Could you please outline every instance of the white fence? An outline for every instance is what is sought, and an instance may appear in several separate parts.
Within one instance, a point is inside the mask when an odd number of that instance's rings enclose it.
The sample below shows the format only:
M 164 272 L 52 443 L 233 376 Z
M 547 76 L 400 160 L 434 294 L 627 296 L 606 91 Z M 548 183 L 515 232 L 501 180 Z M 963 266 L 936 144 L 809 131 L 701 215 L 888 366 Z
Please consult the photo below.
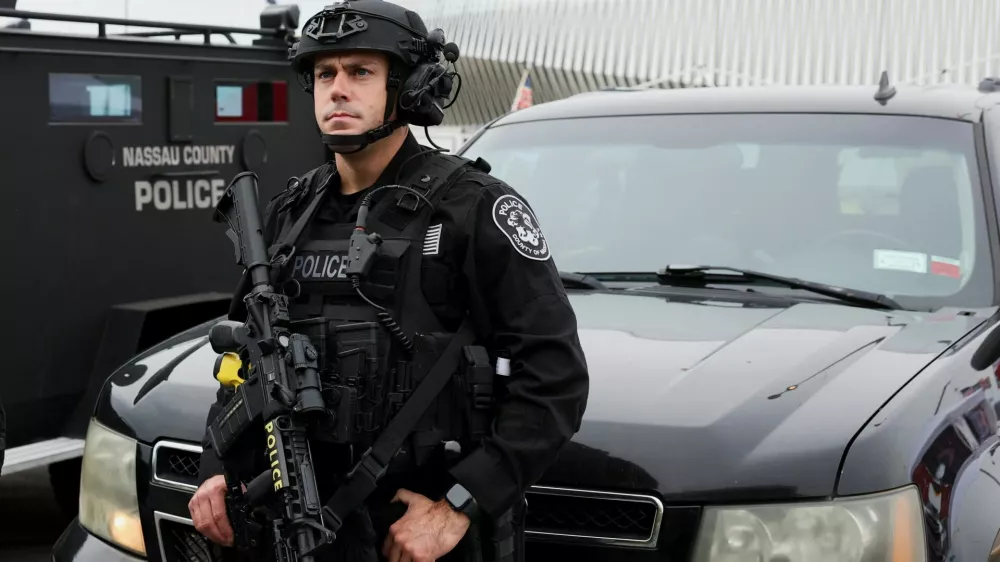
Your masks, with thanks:
M 1000 75 L 1000 0 L 407 0 L 405 4 L 421 13 L 430 27 L 441 27 L 463 52 L 457 66 L 464 79 L 460 101 L 449 109 L 449 124 L 478 125 L 508 110 L 523 69 L 531 67 L 536 104 L 584 91 L 661 80 L 666 87 L 693 85 L 734 86 L 780 84 L 877 84 L 881 72 L 887 69 L 893 82 L 923 83 L 946 82 L 976 84 L 986 75 Z

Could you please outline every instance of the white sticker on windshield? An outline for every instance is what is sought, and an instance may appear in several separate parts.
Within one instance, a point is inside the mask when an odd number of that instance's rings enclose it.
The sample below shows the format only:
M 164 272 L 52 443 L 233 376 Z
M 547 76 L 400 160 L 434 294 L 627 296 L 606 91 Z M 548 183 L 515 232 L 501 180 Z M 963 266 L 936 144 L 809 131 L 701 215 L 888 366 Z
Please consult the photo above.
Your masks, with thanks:
M 926 254 L 917 252 L 912 252 L 885 250 L 874 250 L 874 268 L 877 269 L 903 271 L 925 274 L 928 270 L 928 259 Z

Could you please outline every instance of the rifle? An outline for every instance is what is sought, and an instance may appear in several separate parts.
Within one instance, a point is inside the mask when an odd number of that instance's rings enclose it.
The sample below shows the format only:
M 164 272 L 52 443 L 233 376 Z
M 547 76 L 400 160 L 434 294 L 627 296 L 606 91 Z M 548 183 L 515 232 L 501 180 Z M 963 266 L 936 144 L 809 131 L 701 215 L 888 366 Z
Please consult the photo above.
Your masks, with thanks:
M 209 338 L 214 351 L 220 354 L 215 366 L 215 376 L 222 384 L 236 388 L 234 394 L 207 430 L 212 444 L 223 461 L 252 425 L 263 421 L 268 468 L 252 479 L 243 492 L 243 478 L 237 469 L 227 466 L 227 508 L 234 530 L 237 549 L 248 550 L 258 545 L 257 533 L 269 525 L 277 562 L 312 562 L 314 555 L 336 541 L 336 534 L 322 524 L 321 505 L 306 428 L 311 422 L 333 416 L 321 394 L 317 351 L 308 336 L 290 332 L 287 297 L 274 291 L 270 279 L 272 263 L 267 254 L 258 204 L 257 176 L 252 172 L 242 172 L 235 177 L 216 206 L 213 221 L 228 224 L 227 235 L 234 244 L 236 263 L 243 265 L 252 285 L 243 299 L 248 311 L 247 322 L 222 321 L 211 328 Z M 276 514 L 260 506 L 276 494 L 281 507 Z M 269 514 L 263 522 L 259 519 L 261 512 Z

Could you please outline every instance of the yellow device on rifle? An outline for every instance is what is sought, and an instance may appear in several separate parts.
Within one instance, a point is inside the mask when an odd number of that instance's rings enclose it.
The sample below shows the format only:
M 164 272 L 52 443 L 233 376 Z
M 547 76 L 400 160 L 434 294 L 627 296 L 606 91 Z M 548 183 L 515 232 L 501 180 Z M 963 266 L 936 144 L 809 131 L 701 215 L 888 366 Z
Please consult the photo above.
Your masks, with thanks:
M 221 383 L 234 389 L 245 382 L 240 376 L 240 370 L 242 363 L 238 354 L 231 352 L 226 352 L 217 357 L 214 367 L 214 377 Z

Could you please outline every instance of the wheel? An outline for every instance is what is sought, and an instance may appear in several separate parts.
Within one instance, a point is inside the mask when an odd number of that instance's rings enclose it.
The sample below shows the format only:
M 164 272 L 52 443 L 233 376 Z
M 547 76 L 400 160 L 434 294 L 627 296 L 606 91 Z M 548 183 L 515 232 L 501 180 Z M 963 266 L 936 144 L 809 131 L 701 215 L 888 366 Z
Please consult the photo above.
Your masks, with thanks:
M 79 507 L 80 482 L 82 466 L 82 457 L 51 464 L 48 468 L 50 483 L 56 502 L 63 513 L 70 520 L 77 516 Z

